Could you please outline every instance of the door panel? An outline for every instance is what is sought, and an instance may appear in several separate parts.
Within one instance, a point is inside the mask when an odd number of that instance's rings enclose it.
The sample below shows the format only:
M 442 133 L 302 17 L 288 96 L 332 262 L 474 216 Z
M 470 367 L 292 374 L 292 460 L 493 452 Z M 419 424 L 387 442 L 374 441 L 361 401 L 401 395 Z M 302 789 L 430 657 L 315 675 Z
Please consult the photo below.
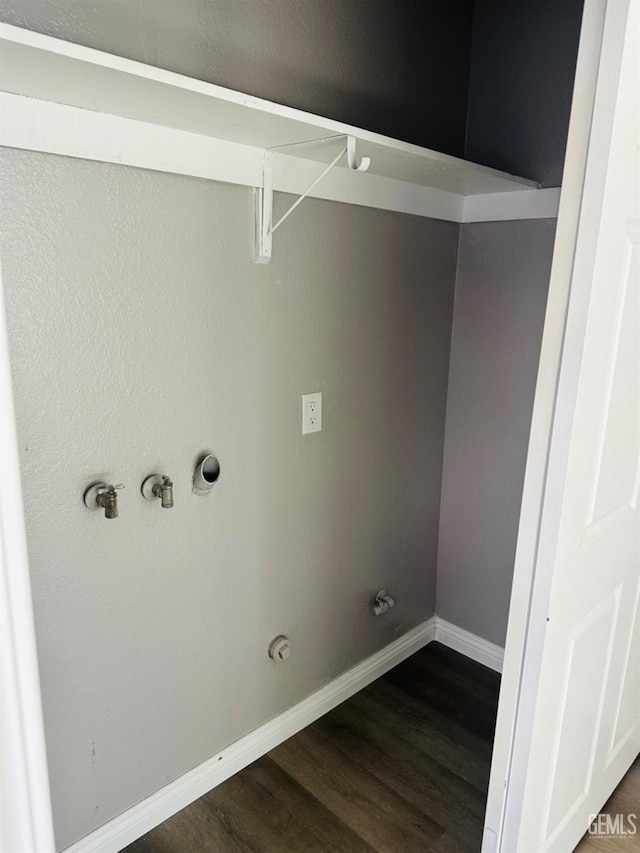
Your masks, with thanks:
M 625 645 L 623 633 L 616 658 L 619 665 L 619 672 L 614 673 L 613 683 L 619 684 L 619 689 L 613 692 L 609 698 L 610 706 L 610 720 L 609 727 L 611 734 L 604 763 L 607 769 L 637 730 L 638 707 L 640 700 L 640 668 L 637 664 L 637 650 L 640 645 L 640 579 L 634 596 L 629 598 L 626 605 L 630 612 L 629 622 L 634 626 Z M 623 616 L 623 622 L 628 617 Z
M 532 696 L 533 706 L 517 706 L 511 776 L 516 762 L 526 761 L 526 770 L 518 767 L 518 796 L 510 797 L 508 778 L 499 848 L 504 853 L 569 853 L 640 751 L 640 650 L 639 621 L 640 563 L 640 258 L 640 0 L 608 0 L 592 133 L 607 140 L 588 153 L 554 421 L 551 429 L 549 467 L 541 510 L 537 559 L 531 600 L 536 602 L 536 582 L 544 575 L 547 591 L 540 609 L 532 608 L 526 643 L 520 696 Z M 603 86 L 617 95 L 601 108 Z M 598 116 L 607 118 L 608 128 L 597 127 Z M 560 498 L 560 512 L 548 510 Z
M 625 370 L 625 365 L 638 365 L 640 346 L 640 301 L 638 287 L 633 285 L 639 278 L 638 223 L 631 220 L 620 253 L 621 259 L 619 281 L 613 279 L 610 298 L 614 313 L 605 395 L 602 407 L 603 416 L 594 457 L 594 474 L 587 522 L 583 536 L 583 542 L 605 530 L 636 509 L 640 479 L 640 407 L 637 394 L 638 380 L 637 370 Z
M 597 747 L 597 737 L 610 667 L 612 646 L 619 614 L 621 586 L 615 591 L 577 622 L 568 637 L 565 668 L 558 705 L 558 722 L 554 747 L 550 756 L 549 778 L 550 782 L 546 806 L 546 825 L 543 835 L 553 837 L 582 805 L 591 786 Z M 585 698 L 583 686 L 586 682 L 593 686 Z

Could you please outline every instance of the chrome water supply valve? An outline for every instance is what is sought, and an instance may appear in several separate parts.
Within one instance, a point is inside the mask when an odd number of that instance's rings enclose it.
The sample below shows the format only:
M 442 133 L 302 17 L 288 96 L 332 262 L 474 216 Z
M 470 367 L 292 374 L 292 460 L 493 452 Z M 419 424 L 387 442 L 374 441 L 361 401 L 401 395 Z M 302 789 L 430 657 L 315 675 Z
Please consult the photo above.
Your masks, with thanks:
M 381 589 L 376 595 L 372 608 L 372 611 L 375 616 L 381 615 L 387 612 L 395 606 L 395 599 L 391 597 L 385 589 Z
M 141 490 L 143 497 L 150 501 L 160 499 L 162 508 L 173 508 L 174 504 L 173 493 L 173 482 L 168 475 L 162 475 L 154 474 L 145 479 L 142 485 Z
M 118 517 L 118 507 L 117 490 L 124 489 L 124 484 L 111 485 L 104 482 L 98 482 L 89 487 L 84 494 L 84 502 L 88 509 L 104 509 L 105 519 L 114 519 Z

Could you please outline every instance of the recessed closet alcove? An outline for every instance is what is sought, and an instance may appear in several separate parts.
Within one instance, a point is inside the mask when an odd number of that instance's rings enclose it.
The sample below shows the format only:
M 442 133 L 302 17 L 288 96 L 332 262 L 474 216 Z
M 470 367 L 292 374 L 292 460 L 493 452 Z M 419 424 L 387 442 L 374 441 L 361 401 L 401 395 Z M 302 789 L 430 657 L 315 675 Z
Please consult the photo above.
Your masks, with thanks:
M 77 849 L 108 823 L 194 770 L 225 756 L 230 747 L 322 691 L 339 698 L 354 667 L 363 685 L 434 638 L 499 671 L 505 641 L 520 509 L 582 18 L 582 1 L 519 3 L 464 0 L 412 3 L 191 0 L 183 4 L 47 2 L 0 3 L 2 88 L 1 251 L 56 849 Z M 351 172 L 341 159 L 274 234 L 271 261 L 255 265 L 256 189 L 265 188 L 265 151 L 273 158 L 274 219 L 311 185 L 349 135 L 372 164 L 366 173 Z M 85 510 L 82 494 L 93 482 L 122 483 L 117 520 Z M 174 506 L 167 510 L 140 497 L 140 483 L 155 472 L 172 475 Z M 220 461 L 219 480 L 205 497 L 192 494 L 193 467 L 207 453 Z M 322 392 L 322 432 L 301 435 L 300 395 Z M 289 639 L 290 657 L 276 665 L 266 650 L 280 634 Z M 393 609 L 374 617 L 371 602 L 381 588 L 394 597 Z M 336 141 L 293 150 L 283 146 L 328 138 Z M 305 710 L 299 720 L 309 722 L 323 710 Z

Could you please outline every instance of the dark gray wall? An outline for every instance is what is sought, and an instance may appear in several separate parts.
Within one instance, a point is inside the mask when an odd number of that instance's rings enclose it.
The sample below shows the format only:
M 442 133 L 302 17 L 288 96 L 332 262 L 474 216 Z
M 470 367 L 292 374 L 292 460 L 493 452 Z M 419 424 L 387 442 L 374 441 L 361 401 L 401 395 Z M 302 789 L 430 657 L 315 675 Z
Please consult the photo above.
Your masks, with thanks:
M 373 0 L 162 0 L 53 0 L 0 0 L 1 20 L 185 74 L 451 154 L 464 156 L 473 0 Z
M 471 160 L 539 181 L 544 186 L 560 186 L 583 0 L 388 0 L 146 0 L 0 0 L 0 20 L 145 62 Z
M 543 186 L 559 186 L 561 182 L 583 4 L 581 0 L 475 0 L 467 130 L 466 157 L 473 161 L 538 181 Z
M 524 473 L 555 231 L 555 219 L 461 225 L 448 391 L 438 562 L 436 613 L 456 625 L 502 646 L 505 640 Z

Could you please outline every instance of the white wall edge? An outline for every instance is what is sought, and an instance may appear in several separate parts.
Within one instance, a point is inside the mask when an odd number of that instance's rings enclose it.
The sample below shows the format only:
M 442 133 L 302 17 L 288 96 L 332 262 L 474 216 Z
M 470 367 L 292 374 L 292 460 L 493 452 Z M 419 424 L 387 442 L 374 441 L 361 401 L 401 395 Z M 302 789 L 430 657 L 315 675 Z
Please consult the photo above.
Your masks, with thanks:
M 432 616 L 418 626 L 280 715 L 239 740 L 88 835 L 66 848 L 64 853 L 115 853 L 182 809 L 325 714 L 433 640 L 436 633 L 436 617 Z
M 504 648 L 488 641 L 445 620 L 440 617 L 436 616 L 435 621 L 435 640 L 450 648 L 499 673 L 502 672 L 504 653 Z
M 264 149 L 142 121 L 3 92 L 0 96 L 0 146 L 146 169 L 251 187 L 262 186 Z M 367 173 L 356 174 L 345 168 L 334 168 L 311 193 L 311 197 L 458 223 L 465 222 L 556 217 L 560 190 L 527 190 L 467 196 L 400 180 Z M 322 170 L 324 164 L 278 153 L 274 155 L 274 188 L 278 191 L 302 195 Z
M 54 841 L 40 687 L 23 507 L 22 492 L 3 287 L 0 275 L 0 458 L 2 462 L 2 476 L 0 480 L 0 721 L 0 851 L 53 851 Z
M 463 223 L 548 218 L 557 218 L 560 199 L 560 188 L 548 188 L 531 191 L 530 190 L 466 196 L 464 202 Z

